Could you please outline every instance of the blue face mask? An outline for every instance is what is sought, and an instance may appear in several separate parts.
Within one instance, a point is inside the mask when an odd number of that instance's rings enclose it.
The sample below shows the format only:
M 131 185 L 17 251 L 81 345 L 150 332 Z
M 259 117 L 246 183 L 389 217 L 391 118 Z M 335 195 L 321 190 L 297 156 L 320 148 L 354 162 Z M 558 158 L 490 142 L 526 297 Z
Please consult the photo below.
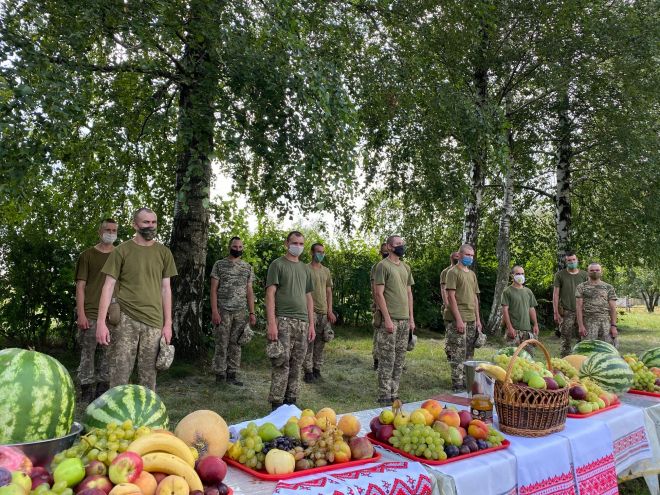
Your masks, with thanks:
M 314 256 L 316 261 L 320 263 L 321 262 L 322 262 L 326 254 L 317 252 Z
M 578 262 L 573 262 L 575 263 L 567 263 L 567 268 L 572 269 L 576 269 L 578 266 Z
M 464 256 L 461 261 L 464 266 L 468 267 L 472 265 L 473 263 L 473 258 Z

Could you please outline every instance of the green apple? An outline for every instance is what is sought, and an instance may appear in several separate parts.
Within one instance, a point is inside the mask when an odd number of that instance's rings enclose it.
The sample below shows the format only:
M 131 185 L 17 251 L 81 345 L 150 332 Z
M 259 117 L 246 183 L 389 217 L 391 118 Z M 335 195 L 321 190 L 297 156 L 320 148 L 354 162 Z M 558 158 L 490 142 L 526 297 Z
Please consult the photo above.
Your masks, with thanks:
M 29 493 L 24 490 L 22 486 L 14 483 L 10 483 L 10 484 L 0 487 L 0 495 L 26 495 Z
M 26 493 L 30 493 L 32 485 L 32 481 L 29 475 L 22 471 L 12 471 L 12 483 L 18 485 L 22 487 Z

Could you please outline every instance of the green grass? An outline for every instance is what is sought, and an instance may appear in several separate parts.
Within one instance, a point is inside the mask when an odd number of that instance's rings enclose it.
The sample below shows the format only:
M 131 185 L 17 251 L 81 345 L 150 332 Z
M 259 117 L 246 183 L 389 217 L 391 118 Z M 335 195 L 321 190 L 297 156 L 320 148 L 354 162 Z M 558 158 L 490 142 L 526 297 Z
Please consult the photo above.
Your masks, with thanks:
M 206 356 L 193 363 L 176 360 L 171 369 L 158 376 L 158 392 L 166 404 L 173 424 L 190 412 L 199 409 L 210 409 L 216 411 L 230 423 L 261 417 L 269 413 L 270 409 L 267 399 L 270 383 L 270 364 L 265 354 L 266 336 L 257 334 L 251 343 L 243 348 L 243 359 L 240 377 L 245 385 L 240 387 L 224 384 L 217 385 L 211 369 L 211 356 Z M 302 384 L 298 405 L 316 410 L 328 406 L 341 413 L 367 409 L 376 407 L 377 377 L 372 367 L 372 332 L 370 328 L 352 328 L 338 327 L 336 331 L 337 338 L 327 345 L 322 383 Z M 449 368 L 444 351 L 444 335 L 420 329 L 416 349 L 407 354 L 406 369 L 401 379 L 400 394 L 404 402 L 418 401 L 448 391 L 450 387 Z M 638 353 L 651 347 L 660 346 L 660 312 L 651 315 L 640 309 L 620 316 L 621 351 Z M 560 342 L 551 328 L 541 332 L 541 340 L 553 356 L 558 356 Z M 628 495 L 649 493 L 643 481 L 633 480 L 620 485 L 621 493 Z M 489 359 L 495 350 L 503 345 L 500 338 L 490 338 L 486 347 L 477 350 L 475 359 Z M 66 364 L 72 365 L 71 357 L 67 355 Z

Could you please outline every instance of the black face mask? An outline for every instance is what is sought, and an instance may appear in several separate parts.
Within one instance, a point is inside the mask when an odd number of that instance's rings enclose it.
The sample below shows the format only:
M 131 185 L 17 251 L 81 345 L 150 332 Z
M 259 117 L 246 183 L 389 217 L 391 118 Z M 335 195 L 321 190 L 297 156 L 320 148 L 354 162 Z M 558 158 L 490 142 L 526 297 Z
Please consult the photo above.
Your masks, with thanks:
M 238 258 L 242 256 L 243 254 L 243 250 L 230 249 L 230 255 L 235 258 Z
M 389 253 L 381 253 L 382 258 L 387 258 L 389 255 Z
M 393 252 L 399 257 L 400 257 L 404 256 L 405 252 L 405 246 L 403 245 L 398 246 L 394 247 Z

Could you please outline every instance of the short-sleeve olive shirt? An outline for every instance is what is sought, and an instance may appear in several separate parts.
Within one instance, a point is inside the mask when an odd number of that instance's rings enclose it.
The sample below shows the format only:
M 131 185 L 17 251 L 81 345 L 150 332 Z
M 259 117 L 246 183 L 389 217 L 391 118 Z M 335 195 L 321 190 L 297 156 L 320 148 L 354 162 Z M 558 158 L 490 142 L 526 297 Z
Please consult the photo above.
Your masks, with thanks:
M 608 283 L 602 282 L 595 284 L 587 282 L 577 285 L 575 297 L 583 299 L 583 311 L 584 315 L 609 317 L 609 301 L 617 299 L 614 287 Z
M 227 311 L 241 311 L 247 309 L 247 291 L 248 285 L 251 285 L 254 278 L 253 270 L 250 264 L 240 259 L 234 261 L 228 257 L 215 262 L 210 277 L 218 280 L 217 297 L 217 303 L 219 308 Z
M 588 279 L 587 273 L 583 270 L 579 270 L 579 272 L 574 274 L 569 273 L 567 269 L 564 269 L 557 272 L 554 278 L 553 286 L 559 288 L 559 300 L 560 304 L 563 309 L 575 312 L 576 308 L 575 295 L 577 286 L 582 283 L 587 281 Z
M 314 287 L 312 294 L 314 305 L 314 309 L 315 313 L 325 315 L 327 314 L 327 296 L 326 289 L 334 287 L 333 286 L 331 274 L 328 268 L 322 265 L 316 270 L 310 263 L 309 268 L 311 273 Z
M 101 271 L 111 252 L 104 253 L 93 247 L 91 247 L 81 253 L 77 263 L 75 275 L 75 281 L 82 280 L 86 282 L 84 293 L 84 309 L 86 317 L 90 319 L 96 319 L 98 315 L 99 302 L 105 279 L 105 275 Z
M 408 287 L 414 285 L 414 281 L 412 275 L 409 265 L 402 261 L 397 265 L 387 257 L 376 265 L 374 272 L 374 281 L 375 285 L 384 285 L 384 296 L 387 309 L 392 319 L 402 320 L 406 320 L 410 319 L 408 298 Z
M 446 284 L 446 276 L 449 270 L 450 270 L 456 265 L 450 265 L 441 271 L 440 277 L 440 281 L 441 285 L 444 284 Z
M 476 321 L 476 296 L 479 292 L 478 284 L 475 273 L 472 270 L 464 271 L 457 266 L 447 272 L 446 277 L 445 288 L 447 291 L 454 290 L 458 309 L 462 319 L 465 322 L 472 322 Z M 449 306 L 444 311 L 444 319 L 450 321 L 454 321 L 454 317 Z
M 306 294 L 312 292 L 314 288 L 312 277 L 309 267 L 305 264 L 301 262 L 291 262 L 285 255 L 273 261 L 268 269 L 266 280 L 266 287 L 276 285 L 277 289 L 275 295 L 275 314 L 279 317 L 290 317 L 308 322 L 307 302 Z
M 531 331 L 532 327 L 529 313 L 529 309 L 538 305 L 533 293 L 528 287 L 517 288 L 513 286 L 508 286 L 503 290 L 501 304 L 508 307 L 509 316 L 514 329 L 520 331 Z
M 117 297 L 122 312 L 126 313 L 130 318 L 155 328 L 161 328 L 164 322 L 161 287 L 163 279 L 176 276 L 177 272 L 171 251 L 159 242 L 149 246 L 143 246 L 129 240 L 116 247 L 110 255 L 101 272 L 116 279 L 120 286 Z

